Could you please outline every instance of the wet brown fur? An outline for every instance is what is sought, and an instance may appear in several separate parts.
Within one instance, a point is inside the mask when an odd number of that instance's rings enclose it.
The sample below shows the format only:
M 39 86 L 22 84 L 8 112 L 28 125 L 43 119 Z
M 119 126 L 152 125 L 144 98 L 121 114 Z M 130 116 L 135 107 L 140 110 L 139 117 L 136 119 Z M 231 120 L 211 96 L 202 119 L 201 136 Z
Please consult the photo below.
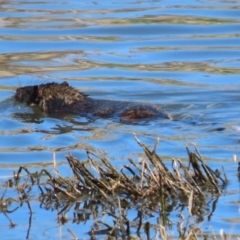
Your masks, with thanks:
M 83 115 L 92 115 L 102 117 L 112 117 L 117 116 L 123 119 L 139 119 L 154 118 L 159 117 L 171 119 L 171 117 L 158 106 L 152 104 L 138 103 L 123 101 L 119 101 L 96 99 L 91 98 L 84 94 L 79 92 L 74 88 L 70 86 L 66 81 L 60 84 L 53 82 L 50 83 L 32 86 L 21 87 L 16 89 L 15 99 L 21 102 L 25 102 L 29 105 L 35 105 L 39 107 L 42 111 L 49 113 L 59 112 L 62 113 L 71 113 Z

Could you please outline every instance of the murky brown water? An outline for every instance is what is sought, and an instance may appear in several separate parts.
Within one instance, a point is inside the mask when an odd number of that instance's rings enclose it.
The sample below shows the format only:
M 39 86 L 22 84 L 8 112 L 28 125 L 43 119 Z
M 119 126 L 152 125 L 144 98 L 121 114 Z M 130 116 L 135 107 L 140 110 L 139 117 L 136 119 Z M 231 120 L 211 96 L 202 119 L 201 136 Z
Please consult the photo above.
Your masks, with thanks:
M 60 170 L 67 175 L 65 156 L 69 151 L 82 160 L 86 159 L 85 149 L 103 153 L 118 167 L 126 163 L 129 156 L 139 156 L 142 152 L 134 140 L 133 133 L 137 134 L 141 141 L 150 146 L 154 144 L 156 137 L 160 137 L 160 146 L 158 151 L 167 161 L 174 157 L 186 158 L 185 144 L 193 142 L 198 145 L 203 156 L 214 165 L 219 166 L 219 162 L 225 166 L 231 181 L 227 191 L 239 189 L 236 176 L 236 165 L 231 157 L 238 149 L 239 130 L 240 48 L 240 13 L 238 1 L 185 1 L 183 6 L 179 1 L 97 1 L 70 1 L 1 1 L 0 6 L 0 130 L 0 157 L 1 175 L 4 180 L 20 165 L 31 167 L 33 172 L 41 166 L 52 168 L 52 152 L 56 152 Z M 159 104 L 173 116 L 174 120 L 157 120 L 127 125 L 113 119 L 98 119 L 94 121 L 78 116 L 65 116 L 57 119 L 34 111 L 28 106 L 15 103 L 12 97 L 16 86 L 45 83 L 51 81 L 61 82 L 66 80 L 73 86 L 95 98 L 149 102 Z M 239 191 L 231 195 L 227 194 L 219 200 L 215 216 L 211 222 L 206 222 L 202 225 L 209 231 L 211 225 L 217 231 L 222 228 L 229 233 L 236 231 L 239 219 L 238 207 Z M 36 219 L 33 224 L 31 239 L 59 239 L 54 213 L 39 211 L 36 203 Z M 7 234 L 5 239 L 14 239 L 20 231 L 23 238 L 26 234 L 27 220 L 15 213 L 11 217 L 18 225 L 14 230 L 8 231 L 8 222 L 4 215 L 0 213 L 1 231 Z M 64 240 L 70 238 L 66 230 L 62 228 Z M 232 224 L 228 219 L 238 219 Z M 86 237 L 82 231 L 77 235 Z M 70 128 L 64 130 L 65 125 Z

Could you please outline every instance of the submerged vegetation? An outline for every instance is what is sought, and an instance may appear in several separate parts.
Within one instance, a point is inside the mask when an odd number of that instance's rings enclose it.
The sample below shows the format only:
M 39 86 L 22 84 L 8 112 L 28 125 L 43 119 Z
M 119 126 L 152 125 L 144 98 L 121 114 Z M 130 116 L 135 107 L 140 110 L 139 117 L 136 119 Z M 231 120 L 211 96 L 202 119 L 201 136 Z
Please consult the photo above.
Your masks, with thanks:
M 31 173 L 26 167 L 20 167 L 13 177 L 7 181 L 7 186 L 2 194 L 0 202 L 0 210 L 10 222 L 11 227 L 15 226 L 10 217 L 11 213 L 17 210 L 26 203 L 30 211 L 29 218 L 29 227 L 26 234 L 28 239 L 30 234 L 32 218 L 31 198 L 34 187 L 39 189 L 39 202 L 41 209 L 57 211 L 58 221 L 62 226 L 69 220 L 66 216 L 70 209 L 74 209 L 72 218 L 74 223 L 78 224 L 93 220 L 92 227 L 88 231 L 90 239 L 99 239 L 99 235 L 103 235 L 107 239 L 170 239 L 172 233 L 180 239 L 213 239 L 198 227 L 198 223 L 203 222 L 206 218 L 210 219 L 216 208 L 217 201 L 228 181 L 224 170 L 213 170 L 205 163 L 196 146 L 191 150 L 190 146 L 186 146 L 189 160 L 186 164 L 177 158 L 172 159 L 172 163 L 163 161 L 156 151 L 158 140 L 152 151 L 135 137 L 145 154 L 147 158 L 136 161 L 130 158 L 128 164 L 117 170 L 105 157 L 97 156 L 93 153 L 87 151 L 88 161 L 84 163 L 69 154 L 66 158 L 72 171 L 72 177 L 62 177 L 55 168 L 54 174 L 43 168 L 39 173 Z M 12 198 L 6 197 L 6 193 L 11 188 L 15 189 L 18 197 Z M 178 222 L 174 224 L 171 218 L 171 211 L 179 211 Z M 79 239 L 72 230 L 68 229 L 69 233 L 74 239 Z M 153 216 L 157 219 L 156 224 L 149 220 Z M 135 217 L 129 216 L 130 211 L 135 212 Z M 176 231 L 171 230 L 175 224 Z M 9 211 L 13 204 L 17 205 Z M 223 238 L 227 237 L 223 233 Z

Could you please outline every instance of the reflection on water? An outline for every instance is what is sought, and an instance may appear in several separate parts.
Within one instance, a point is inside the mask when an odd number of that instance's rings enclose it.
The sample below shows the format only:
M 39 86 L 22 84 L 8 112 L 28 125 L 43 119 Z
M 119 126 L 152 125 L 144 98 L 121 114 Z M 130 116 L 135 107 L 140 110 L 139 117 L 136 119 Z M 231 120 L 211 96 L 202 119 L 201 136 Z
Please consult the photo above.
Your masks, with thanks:
M 20 165 L 26 165 L 35 168 L 36 164 L 48 166 L 52 164 L 52 152 L 57 150 L 57 160 L 65 166 L 65 154 L 69 151 L 78 158 L 86 160 L 85 150 L 104 152 L 117 168 L 127 163 L 128 156 L 142 156 L 138 145 L 134 142 L 133 133 L 137 134 L 141 140 L 149 146 L 153 145 L 156 137 L 160 137 L 160 152 L 166 161 L 176 156 L 186 160 L 185 144 L 192 142 L 197 144 L 206 160 L 217 165 L 224 164 L 231 181 L 227 191 L 236 190 L 236 164 L 231 162 L 233 153 L 238 152 L 239 126 L 239 100 L 240 74 L 239 1 L 206 0 L 200 1 L 185 1 L 182 6 L 178 1 L 81 1 L 10 1 L 0 2 L 0 113 L 0 163 L 2 167 L 1 176 L 7 176 Z M 98 119 L 94 121 L 78 116 L 49 116 L 25 105 L 15 103 L 12 97 L 17 86 L 52 82 L 65 81 L 94 98 L 149 102 L 161 105 L 166 111 L 172 114 L 174 120 L 156 120 L 138 124 L 123 124 L 113 119 Z M 229 202 L 237 202 L 237 194 L 227 195 L 219 199 L 219 207 L 215 212 L 215 219 L 205 225 L 208 230 L 212 226 L 217 230 L 223 227 L 227 232 L 232 225 L 224 219 L 237 219 L 237 205 L 233 204 L 232 210 L 223 215 L 220 210 L 229 207 Z M 46 231 L 46 236 L 58 239 L 55 227 L 50 223 L 54 216 L 49 214 L 49 222 L 51 229 Z M 18 230 L 26 223 L 19 221 Z M 49 226 L 42 224 L 43 232 Z M 38 219 L 46 218 L 39 213 Z

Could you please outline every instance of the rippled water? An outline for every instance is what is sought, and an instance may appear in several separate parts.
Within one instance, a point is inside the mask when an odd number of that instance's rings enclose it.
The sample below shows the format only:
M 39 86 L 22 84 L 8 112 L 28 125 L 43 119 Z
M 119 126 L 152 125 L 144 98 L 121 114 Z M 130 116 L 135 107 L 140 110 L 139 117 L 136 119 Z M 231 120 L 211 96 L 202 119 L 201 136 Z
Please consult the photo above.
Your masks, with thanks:
M 239 194 L 236 174 L 237 164 L 233 162 L 232 156 L 238 149 L 238 144 L 240 125 L 239 111 L 240 67 L 240 14 L 239 1 L 184 1 L 184 5 L 179 1 L 81 1 L 17 1 L 9 0 L 0 3 L 0 166 L 1 177 L 5 179 L 21 165 L 25 165 L 35 171 L 39 166 L 52 166 L 52 152 L 56 152 L 57 160 L 63 173 L 66 164 L 65 156 L 69 151 L 82 160 L 86 159 L 85 149 L 99 152 L 103 151 L 116 166 L 121 166 L 126 163 L 129 156 L 138 157 L 142 152 L 132 136 L 135 132 L 141 141 L 150 146 L 154 144 L 156 137 L 160 137 L 159 152 L 167 161 L 174 157 L 186 158 L 185 144 L 196 143 L 205 159 L 217 167 L 224 165 L 230 181 L 226 194 L 220 198 L 213 222 L 205 222 L 203 226 L 209 231 L 211 226 L 218 232 L 222 228 L 228 233 L 238 232 L 239 218 L 238 208 Z M 94 121 L 78 116 L 67 116 L 55 118 L 34 111 L 28 106 L 15 103 L 12 97 L 17 86 L 45 83 L 51 81 L 61 82 L 66 80 L 73 86 L 95 98 L 148 102 L 160 105 L 173 116 L 173 120 L 157 120 L 131 124 L 123 124 L 113 119 L 99 119 Z M 35 239 L 56 238 L 56 222 L 52 222 L 55 216 L 45 211 L 36 216 L 31 237 Z M 10 239 L 14 239 L 16 231 L 8 231 L 8 220 L 0 213 L 1 231 L 7 233 Z M 18 223 L 17 228 L 25 237 L 27 222 L 16 214 L 11 217 Z M 40 226 L 42 230 L 39 237 L 35 230 Z M 64 229 L 64 236 L 70 237 Z M 48 216 L 48 221 L 41 221 Z

